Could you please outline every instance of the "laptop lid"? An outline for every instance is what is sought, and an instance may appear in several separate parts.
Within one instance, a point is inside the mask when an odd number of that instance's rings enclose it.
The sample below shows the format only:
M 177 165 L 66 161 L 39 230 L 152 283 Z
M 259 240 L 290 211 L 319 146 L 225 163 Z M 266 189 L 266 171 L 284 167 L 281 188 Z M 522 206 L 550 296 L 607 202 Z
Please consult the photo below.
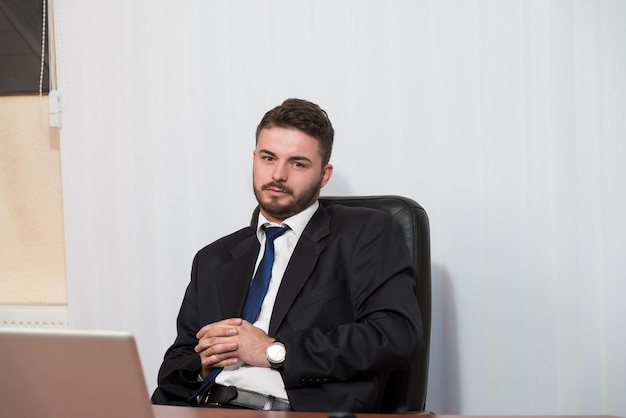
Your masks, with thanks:
M 0 416 L 15 418 L 153 418 L 153 412 L 134 338 L 131 334 L 120 332 L 108 332 L 36 329 L 19 329 L 5 328 L 0 330 Z

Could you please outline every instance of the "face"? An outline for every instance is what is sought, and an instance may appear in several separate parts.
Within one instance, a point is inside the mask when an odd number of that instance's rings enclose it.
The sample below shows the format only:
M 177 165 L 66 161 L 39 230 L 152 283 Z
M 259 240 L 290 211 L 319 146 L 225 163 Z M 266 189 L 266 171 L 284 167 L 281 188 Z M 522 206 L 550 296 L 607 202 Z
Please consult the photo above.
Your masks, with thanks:
M 272 222 L 280 223 L 285 219 L 298 213 L 310 206 L 319 196 L 320 191 L 328 182 L 332 174 L 332 165 L 322 166 L 318 140 L 298 130 L 273 127 L 261 130 L 258 137 L 256 148 L 253 154 L 253 190 L 263 215 Z

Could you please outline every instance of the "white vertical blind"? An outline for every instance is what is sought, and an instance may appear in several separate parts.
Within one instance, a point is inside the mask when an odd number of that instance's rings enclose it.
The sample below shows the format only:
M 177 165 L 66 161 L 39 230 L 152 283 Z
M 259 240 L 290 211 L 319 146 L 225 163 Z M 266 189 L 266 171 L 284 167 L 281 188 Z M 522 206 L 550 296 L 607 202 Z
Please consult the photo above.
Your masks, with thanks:
M 55 0 L 55 11 L 60 90 L 63 98 L 62 157 L 70 327 L 126 329 L 136 334 L 150 389 L 154 388 L 161 356 L 174 337 L 174 322 L 188 278 L 192 256 L 202 246 L 246 224 L 255 203 L 251 191 L 251 158 L 255 128 L 263 113 L 287 97 L 303 97 L 318 103 L 327 110 L 336 127 L 335 172 L 325 195 L 403 194 L 420 202 L 430 215 L 433 274 L 433 334 L 428 408 L 441 414 L 626 414 L 626 309 L 621 301 L 626 291 L 624 250 L 626 195 L 624 186 L 626 151 L 626 3 L 619 1 L 299 1 L 97 1 Z

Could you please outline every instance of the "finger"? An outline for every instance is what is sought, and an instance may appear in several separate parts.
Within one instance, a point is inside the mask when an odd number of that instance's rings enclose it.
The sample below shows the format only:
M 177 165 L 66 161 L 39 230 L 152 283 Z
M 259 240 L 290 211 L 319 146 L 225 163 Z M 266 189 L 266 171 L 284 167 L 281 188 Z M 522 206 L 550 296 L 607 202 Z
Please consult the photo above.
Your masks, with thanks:
M 195 352 L 200 353 L 210 349 L 209 354 L 214 354 L 218 352 L 216 347 L 220 345 L 231 343 L 233 342 L 232 336 L 238 333 L 236 330 L 232 333 L 222 337 L 204 337 L 198 341 L 197 345 L 193 348 Z
M 219 362 L 214 364 L 213 367 L 223 368 L 236 365 L 240 362 L 240 359 L 236 357 L 231 357 Z
M 242 318 L 231 318 L 208 324 L 203 327 L 197 332 L 196 337 L 198 340 L 206 336 L 224 336 L 226 331 L 227 335 L 234 335 L 233 331 L 229 330 L 233 327 L 239 326 L 242 322 Z
M 229 332 L 227 336 L 221 337 L 207 337 L 200 340 L 198 342 L 194 349 L 198 353 L 207 352 L 204 354 L 208 355 L 219 354 L 223 352 L 227 352 L 239 349 L 238 348 L 237 339 L 233 336 L 239 333 L 235 329 L 234 332 Z
M 206 367 L 224 367 L 219 364 L 225 362 L 235 364 L 237 361 L 235 355 L 239 345 L 235 343 L 227 343 L 225 344 L 219 344 L 212 346 L 205 350 L 200 352 L 201 364 Z M 233 361 L 230 359 L 236 359 Z

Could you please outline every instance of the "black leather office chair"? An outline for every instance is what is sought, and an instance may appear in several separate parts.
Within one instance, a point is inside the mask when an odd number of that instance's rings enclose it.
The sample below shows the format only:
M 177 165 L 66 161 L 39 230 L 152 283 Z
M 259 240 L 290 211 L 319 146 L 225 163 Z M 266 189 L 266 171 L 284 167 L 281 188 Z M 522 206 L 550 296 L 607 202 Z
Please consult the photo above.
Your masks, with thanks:
M 427 392 L 431 320 L 431 274 L 429 220 L 425 210 L 417 203 L 411 199 L 402 196 L 382 195 L 380 196 L 341 197 L 319 197 L 320 204 L 324 206 L 335 205 L 366 207 L 381 210 L 390 214 L 395 221 L 399 224 L 405 236 L 408 248 L 413 259 L 417 275 L 416 291 L 421 310 L 424 332 L 424 343 L 420 350 L 407 369 L 395 372 L 391 376 L 385 391 L 382 404 L 382 413 L 398 413 L 412 411 L 424 411 Z M 258 212 L 258 207 L 252 216 L 252 223 L 256 224 Z

